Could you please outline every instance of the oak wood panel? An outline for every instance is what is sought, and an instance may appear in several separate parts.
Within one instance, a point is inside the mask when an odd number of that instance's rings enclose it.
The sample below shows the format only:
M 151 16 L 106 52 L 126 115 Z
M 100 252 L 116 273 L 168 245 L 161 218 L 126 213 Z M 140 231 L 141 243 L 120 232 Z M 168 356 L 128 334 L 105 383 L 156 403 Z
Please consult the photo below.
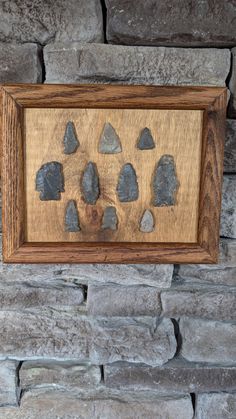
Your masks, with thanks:
M 27 216 L 27 231 L 26 240 L 32 242 L 82 241 L 155 242 L 197 242 L 198 212 L 201 155 L 202 111 L 178 110 L 153 110 L 55 109 L 29 109 L 25 109 L 25 181 Z M 177 195 L 177 202 L 175 206 L 157 208 L 152 205 L 152 182 L 154 170 L 162 154 L 173 154 L 180 186 Z M 61 193 L 61 201 L 40 201 L 39 194 L 35 189 L 35 180 L 36 174 L 41 165 L 52 160 L 62 162 L 65 181 L 65 193 Z M 120 203 L 117 196 L 116 189 L 119 173 L 123 164 L 130 162 L 136 170 L 139 187 L 139 197 L 137 201 L 126 203 Z M 86 205 L 83 200 L 80 187 L 83 171 L 89 160 L 95 162 L 99 173 L 101 195 L 95 205 Z M 123 152 L 116 154 L 102 154 L 98 152 L 99 139 L 106 122 L 110 122 L 120 137 Z M 64 223 L 65 206 L 70 198 L 76 201 L 79 212 L 81 231 L 76 233 L 65 232 Z M 69 120 L 74 121 L 80 145 L 76 153 L 68 156 L 63 153 L 63 140 L 66 124 Z M 116 206 L 119 223 L 117 231 L 101 230 L 103 212 L 106 206 Z M 153 150 L 138 150 L 136 144 L 141 131 L 146 126 L 151 130 L 156 146 Z M 155 219 L 155 230 L 150 233 L 139 232 L 139 223 L 145 209 L 151 209 Z

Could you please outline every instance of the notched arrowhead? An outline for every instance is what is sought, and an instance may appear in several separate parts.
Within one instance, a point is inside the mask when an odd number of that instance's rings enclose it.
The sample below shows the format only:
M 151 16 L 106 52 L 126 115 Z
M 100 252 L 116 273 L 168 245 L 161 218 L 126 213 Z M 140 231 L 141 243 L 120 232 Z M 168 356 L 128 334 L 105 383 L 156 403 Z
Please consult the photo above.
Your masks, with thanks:
M 79 220 L 79 216 L 76 203 L 74 200 L 69 200 L 66 207 L 65 212 L 65 231 L 72 232 L 77 232 L 81 230 Z
M 89 162 L 86 166 L 86 167 L 82 176 L 82 191 L 85 203 L 93 205 L 97 203 L 96 202 L 98 198 L 100 193 L 99 182 L 99 178 L 96 165 L 92 162 Z
M 176 197 L 179 186 L 180 185 L 177 177 L 176 168 L 173 156 L 169 155 L 163 155 L 160 159 L 155 169 L 153 183 L 153 195 L 154 193 L 153 201 L 153 205 L 157 207 L 166 206 L 172 206 L 176 204 Z
M 150 129 L 146 128 L 144 128 L 141 132 L 139 139 L 138 138 L 137 148 L 141 150 L 147 150 L 155 148 L 155 144 L 151 133 Z
M 106 229 L 117 230 L 118 219 L 117 217 L 116 208 L 111 206 L 109 207 L 107 207 L 104 212 L 102 222 L 102 229 L 104 230 Z
M 121 203 L 122 202 L 130 202 L 134 201 L 138 199 L 139 193 L 137 178 L 136 173 L 133 167 L 130 163 L 126 163 L 123 167 L 120 173 L 118 181 L 117 190 L 118 197 Z
M 44 201 L 53 200 L 60 200 L 61 196 L 61 192 L 64 192 L 64 184 L 63 167 L 61 163 L 53 161 L 43 164 L 36 174 L 36 190 L 40 192 L 40 200 Z
M 69 121 L 66 126 L 65 133 L 63 141 L 64 147 L 64 154 L 71 154 L 75 152 L 79 146 L 80 145 L 78 140 L 74 124 L 73 122 Z
M 120 140 L 115 130 L 111 124 L 110 123 L 106 123 L 103 129 L 100 140 L 99 145 L 99 152 L 103 154 L 114 154 L 122 152 L 122 148 Z
M 148 233 L 152 232 L 154 229 L 154 218 L 152 212 L 149 210 L 145 210 L 142 216 L 140 223 L 140 227 L 139 229 L 141 232 Z

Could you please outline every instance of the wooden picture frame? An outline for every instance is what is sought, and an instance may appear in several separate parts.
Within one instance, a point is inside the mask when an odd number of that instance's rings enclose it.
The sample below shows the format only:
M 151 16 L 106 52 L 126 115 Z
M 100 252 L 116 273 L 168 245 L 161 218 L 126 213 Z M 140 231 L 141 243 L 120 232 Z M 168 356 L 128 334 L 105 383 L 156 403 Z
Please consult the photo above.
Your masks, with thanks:
M 168 87 L 146 86 L 92 85 L 16 85 L 2 85 L 2 184 L 3 206 L 2 210 L 3 230 L 3 261 L 9 263 L 216 263 L 218 256 L 220 212 L 221 204 L 221 188 L 223 168 L 223 155 L 224 133 L 226 106 L 226 88 L 216 87 Z M 141 109 L 202 110 L 203 114 L 201 158 L 200 187 L 198 211 L 198 231 L 196 243 L 152 243 L 108 242 L 86 243 L 50 242 L 46 243 L 38 242 L 26 242 L 26 234 L 24 154 L 24 111 L 28 108 L 45 108 Z

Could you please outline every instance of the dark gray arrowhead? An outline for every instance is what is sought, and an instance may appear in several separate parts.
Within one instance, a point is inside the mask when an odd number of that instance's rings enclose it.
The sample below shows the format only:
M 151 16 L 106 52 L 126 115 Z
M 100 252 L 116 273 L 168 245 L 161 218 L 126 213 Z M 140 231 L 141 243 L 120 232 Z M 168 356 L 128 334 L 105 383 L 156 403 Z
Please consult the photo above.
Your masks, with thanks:
M 145 210 L 140 222 L 140 226 L 139 230 L 142 232 L 148 233 L 153 231 L 154 229 L 154 218 L 152 212 L 149 210 Z
M 64 154 L 71 154 L 75 152 L 79 146 L 79 142 L 77 138 L 75 127 L 73 123 L 74 122 L 69 121 L 66 126 L 65 134 L 64 137 L 63 141 L 64 147 Z
M 77 232 L 81 230 L 79 223 L 79 217 L 76 202 L 73 200 L 69 200 L 66 207 L 65 214 L 65 231 L 72 232 Z
M 97 169 L 95 163 L 91 162 L 89 162 L 86 166 L 85 170 L 82 177 L 82 189 L 84 200 L 87 204 L 89 204 L 94 205 L 96 202 L 98 198 L 100 193 L 99 184 L 99 179 Z
M 113 154 L 120 153 L 122 150 L 121 143 L 119 138 L 115 130 L 111 124 L 110 123 L 106 123 L 103 130 L 100 140 L 99 145 L 99 152 L 105 154 Z
M 120 201 L 123 202 L 129 202 L 134 201 L 138 199 L 139 193 L 137 179 L 136 173 L 133 167 L 130 163 L 126 163 L 123 167 L 120 173 L 118 181 L 117 189 L 117 193 Z
M 116 230 L 117 228 L 118 220 L 116 210 L 116 208 L 111 206 L 109 207 L 107 207 L 104 212 L 102 222 L 102 229 L 107 229 Z
M 179 182 L 177 178 L 176 169 L 174 160 L 173 156 L 169 155 L 163 155 L 159 161 L 154 173 L 153 188 L 154 197 L 153 200 L 153 205 L 158 207 L 165 206 L 171 206 L 176 204 L 176 197 L 177 191 L 179 187 Z
M 49 162 L 41 166 L 36 175 L 36 190 L 40 192 L 40 200 L 44 201 L 53 200 L 60 200 L 61 196 L 60 192 L 64 192 L 64 184 L 63 167 L 61 163 L 53 161 L 54 162 Z
M 155 144 L 150 130 L 148 128 L 144 128 L 141 132 L 140 136 L 138 140 L 137 147 L 141 150 L 147 150 L 155 148 Z

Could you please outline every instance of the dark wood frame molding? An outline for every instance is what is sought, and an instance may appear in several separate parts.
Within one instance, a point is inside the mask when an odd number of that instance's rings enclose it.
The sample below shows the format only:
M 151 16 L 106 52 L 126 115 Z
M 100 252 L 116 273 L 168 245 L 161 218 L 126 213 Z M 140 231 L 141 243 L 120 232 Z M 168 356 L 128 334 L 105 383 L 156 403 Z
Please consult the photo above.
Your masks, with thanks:
M 223 168 L 223 152 L 225 119 L 227 96 L 227 88 L 207 87 L 168 87 L 146 86 L 92 85 L 46 85 L 20 84 L 2 86 L 2 183 L 3 205 L 3 256 L 4 262 L 25 263 L 216 263 L 218 256 L 220 211 L 221 205 L 221 188 Z M 177 243 L 30 243 L 25 241 L 24 147 L 23 140 L 23 122 L 24 108 L 36 108 L 46 107 L 57 108 L 118 108 L 155 109 L 195 109 L 204 111 L 199 209 L 198 242 L 193 244 Z

